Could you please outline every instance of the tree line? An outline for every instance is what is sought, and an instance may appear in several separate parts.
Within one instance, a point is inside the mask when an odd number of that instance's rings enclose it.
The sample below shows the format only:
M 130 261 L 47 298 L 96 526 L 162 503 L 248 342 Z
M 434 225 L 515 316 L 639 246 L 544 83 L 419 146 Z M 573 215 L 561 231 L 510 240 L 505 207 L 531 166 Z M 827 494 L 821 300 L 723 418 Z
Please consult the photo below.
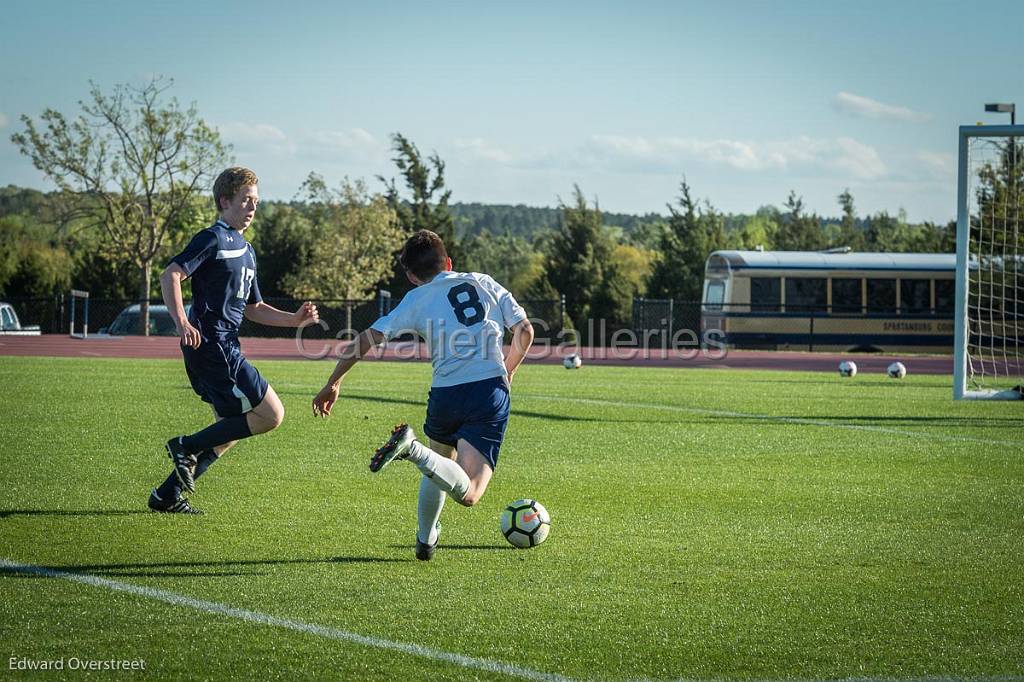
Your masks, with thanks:
M 452 203 L 443 160 L 435 153 L 426 155 L 408 138 L 396 132 L 391 138 L 396 178 L 382 172 L 373 188 L 363 179 L 332 183 L 312 171 L 290 201 L 263 201 L 248 236 L 256 250 L 263 295 L 321 299 L 361 299 L 387 287 L 397 299 L 410 287 L 395 258 L 405 236 L 418 229 L 432 229 L 445 239 L 457 269 L 488 272 L 523 300 L 565 298 L 570 324 L 580 329 L 587 318 L 605 318 L 613 325 L 629 325 L 634 296 L 699 301 L 706 257 L 715 249 L 817 250 L 840 247 L 861 251 L 954 252 L 955 224 L 910 223 L 903 212 L 859 216 L 849 189 L 836 194 L 839 218 L 823 217 L 808 210 L 795 190 L 778 207 L 766 206 L 749 215 L 724 214 L 681 178 L 678 195 L 666 199 L 667 214 L 634 215 L 607 213 L 577 185 L 557 208 Z M 230 149 L 194 110 L 164 99 L 167 83 L 155 81 L 137 90 L 121 85 L 109 96 L 95 87 L 76 119 L 48 109 L 37 121 L 22 115 L 23 130 L 11 139 L 57 187 L 51 193 L 9 186 L 0 191 L 0 297 L 49 296 L 72 287 L 90 290 L 95 298 L 148 298 L 162 265 L 216 215 L 208 189 L 216 172 L 230 164 Z

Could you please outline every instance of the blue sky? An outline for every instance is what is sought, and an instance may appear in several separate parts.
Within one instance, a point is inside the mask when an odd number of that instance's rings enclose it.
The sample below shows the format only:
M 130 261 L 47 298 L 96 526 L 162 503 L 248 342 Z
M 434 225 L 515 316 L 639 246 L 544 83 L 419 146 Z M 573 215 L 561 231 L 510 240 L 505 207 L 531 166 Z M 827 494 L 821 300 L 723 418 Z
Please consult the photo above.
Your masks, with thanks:
M 781 205 L 792 188 L 820 214 L 838 215 L 836 195 L 850 187 L 860 214 L 905 209 L 911 220 L 950 221 L 955 215 L 955 159 L 958 124 L 1007 123 L 1007 116 L 983 113 L 984 102 L 1024 102 L 1020 31 L 1024 2 L 989 2 L 982 18 L 961 2 L 598 2 L 217 2 L 64 2 L 5 0 L 0 33 L 0 185 L 51 186 L 8 141 L 23 113 L 35 117 L 48 107 L 72 114 L 93 80 L 106 90 L 119 83 L 143 84 L 156 73 L 175 79 L 171 94 L 197 108 L 234 148 L 235 161 L 257 170 L 264 198 L 291 198 L 309 171 L 320 172 L 332 185 L 348 175 L 380 188 L 375 175 L 394 176 L 388 136 L 397 131 L 445 160 L 453 201 L 554 205 L 571 194 L 574 182 L 608 211 L 664 213 L 685 175 L 695 194 L 727 212 L 752 212 L 764 204 Z

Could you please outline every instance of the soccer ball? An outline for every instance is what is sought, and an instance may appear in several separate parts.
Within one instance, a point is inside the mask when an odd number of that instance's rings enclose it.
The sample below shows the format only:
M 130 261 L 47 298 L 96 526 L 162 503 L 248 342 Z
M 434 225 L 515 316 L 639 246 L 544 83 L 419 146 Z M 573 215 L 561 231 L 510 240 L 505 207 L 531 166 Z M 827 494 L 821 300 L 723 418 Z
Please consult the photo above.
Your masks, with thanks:
M 905 377 L 907 372 L 906 367 L 900 362 L 894 362 L 887 368 L 887 373 L 890 378 L 897 379 L 901 379 Z
M 563 357 L 563 366 L 567 369 L 578 369 L 582 366 L 582 361 L 579 355 L 574 354 Z
M 520 499 L 509 504 L 501 514 L 500 525 L 502 534 L 510 544 L 518 548 L 529 548 L 544 542 L 550 532 L 550 517 L 545 507 L 535 500 L 529 499 Z
M 839 365 L 839 375 L 842 377 L 854 377 L 857 373 L 857 366 L 855 362 L 851 361 L 842 361 Z

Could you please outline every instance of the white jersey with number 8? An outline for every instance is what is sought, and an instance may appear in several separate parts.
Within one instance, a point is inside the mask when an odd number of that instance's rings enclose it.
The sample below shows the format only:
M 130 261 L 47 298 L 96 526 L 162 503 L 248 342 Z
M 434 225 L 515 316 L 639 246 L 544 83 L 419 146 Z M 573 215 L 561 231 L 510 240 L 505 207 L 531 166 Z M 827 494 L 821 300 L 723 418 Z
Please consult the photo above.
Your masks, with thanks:
M 383 334 L 386 341 L 404 334 L 416 333 L 427 342 L 433 366 L 433 387 L 453 386 L 506 375 L 502 346 L 505 330 L 527 318 L 526 312 L 509 292 L 487 274 L 445 271 L 438 274 L 430 281 L 411 290 L 390 313 L 373 323 L 372 328 Z

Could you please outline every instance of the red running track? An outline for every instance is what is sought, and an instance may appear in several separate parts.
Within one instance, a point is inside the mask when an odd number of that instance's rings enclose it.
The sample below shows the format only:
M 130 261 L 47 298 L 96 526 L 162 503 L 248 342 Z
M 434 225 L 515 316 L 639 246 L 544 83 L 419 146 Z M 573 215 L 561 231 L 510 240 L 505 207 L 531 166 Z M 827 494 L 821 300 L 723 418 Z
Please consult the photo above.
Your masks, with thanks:
M 583 348 L 580 354 L 585 364 L 662 367 L 769 369 L 774 370 L 835 372 L 841 360 L 855 360 L 861 373 L 884 372 L 890 363 L 899 360 L 907 366 L 911 374 L 952 374 L 952 356 L 934 356 L 815 353 L 784 351 L 733 351 L 710 354 L 673 352 L 653 349 L 646 353 L 632 349 Z M 65 335 L 52 334 L 32 337 L 18 336 L 0 336 L 0 355 L 23 356 L 177 359 L 181 358 L 177 337 L 92 337 L 85 339 L 75 339 Z M 289 360 L 318 359 L 337 354 L 336 341 L 310 340 L 305 341 L 305 354 L 294 338 L 283 339 L 243 338 L 241 342 L 244 353 L 251 359 L 285 359 Z M 381 353 L 371 354 L 371 359 L 426 361 L 430 358 L 421 344 L 391 344 Z M 536 347 L 531 352 L 528 362 L 561 363 L 561 352 L 556 348 L 549 351 Z

